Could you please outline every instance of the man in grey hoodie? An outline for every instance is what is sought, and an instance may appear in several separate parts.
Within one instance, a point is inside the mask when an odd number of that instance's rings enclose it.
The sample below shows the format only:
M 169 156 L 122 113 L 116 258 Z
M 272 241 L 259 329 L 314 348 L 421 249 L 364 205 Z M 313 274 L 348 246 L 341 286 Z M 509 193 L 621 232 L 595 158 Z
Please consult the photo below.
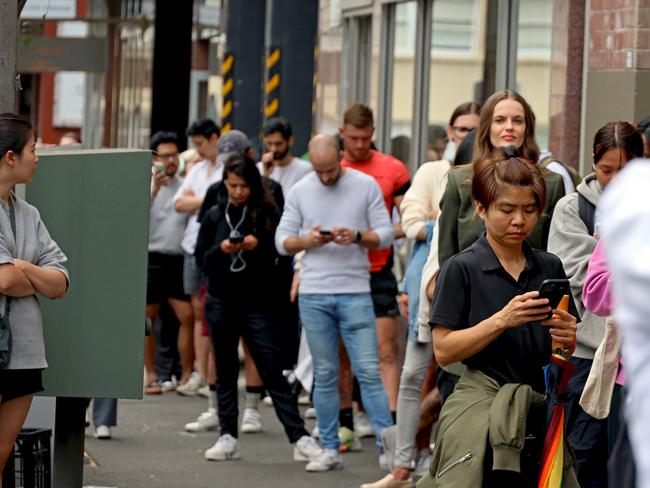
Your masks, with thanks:
M 577 192 L 565 196 L 556 205 L 551 222 L 547 250 L 559 257 L 570 281 L 573 298 L 582 320 L 578 325 L 576 349 L 571 360 L 577 368 L 568 385 L 565 416 L 566 434 L 576 457 L 578 479 L 581 487 L 607 487 L 608 438 L 607 419 L 595 419 L 582 410 L 579 401 L 597 349 L 604 336 L 606 318 L 597 316 L 585 308 L 581 297 L 589 261 L 597 242 L 594 232 L 594 214 L 603 190 L 629 160 L 642 155 L 643 147 L 639 133 L 628 122 L 613 122 L 605 125 L 596 134 L 593 147 L 594 173 L 587 175 L 577 187 Z

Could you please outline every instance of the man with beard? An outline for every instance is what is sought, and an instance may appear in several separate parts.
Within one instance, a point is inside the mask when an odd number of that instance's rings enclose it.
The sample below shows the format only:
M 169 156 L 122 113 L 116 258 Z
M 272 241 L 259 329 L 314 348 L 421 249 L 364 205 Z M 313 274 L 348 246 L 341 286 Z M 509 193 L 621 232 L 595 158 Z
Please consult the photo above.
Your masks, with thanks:
M 277 117 L 269 120 L 264 127 L 263 131 L 264 137 L 264 143 L 268 151 L 262 156 L 261 161 L 258 166 L 262 175 L 266 176 L 278 182 L 282 187 L 283 193 L 286 195 L 293 185 L 313 170 L 311 163 L 293 156 L 290 151 L 294 143 L 294 139 L 290 123 L 284 117 Z
M 341 166 L 338 144 L 333 136 L 319 135 L 310 141 L 309 152 L 315 173 L 304 177 L 288 192 L 281 221 L 276 232 L 276 248 L 281 255 L 292 255 L 306 250 L 300 273 L 299 304 L 300 316 L 313 358 L 315 378 L 314 401 L 321 441 L 325 449 L 320 457 L 307 465 L 307 471 L 325 471 L 341 468 L 342 462 L 339 452 L 338 421 L 339 399 L 338 386 L 339 350 L 338 339 L 340 335 L 348 352 L 353 370 L 358 379 L 371 424 L 377 434 L 392 423 L 387 397 L 379 373 L 379 365 L 372 299 L 370 293 L 370 266 L 367 250 L 390 247 L 393 237 L 393 228 L 379 187 L 373 179 L 359 171 Z M 380 453 L 384 450 L 378 434 L 376 440 Z

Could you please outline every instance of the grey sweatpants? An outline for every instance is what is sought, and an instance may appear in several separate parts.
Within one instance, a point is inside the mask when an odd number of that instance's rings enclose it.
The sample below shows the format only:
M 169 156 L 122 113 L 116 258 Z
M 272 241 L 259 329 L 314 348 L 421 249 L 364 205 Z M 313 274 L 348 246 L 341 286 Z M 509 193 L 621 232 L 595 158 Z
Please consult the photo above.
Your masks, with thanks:
M 411 469 L 411 463 L 420 415 L 421 388 L 433 354 L 433 348 L 431 343 L 425 343 L 414 341 L 408 341 L 400 382 L 397 407 L 397 427 L 395 461 L 395 466 Z

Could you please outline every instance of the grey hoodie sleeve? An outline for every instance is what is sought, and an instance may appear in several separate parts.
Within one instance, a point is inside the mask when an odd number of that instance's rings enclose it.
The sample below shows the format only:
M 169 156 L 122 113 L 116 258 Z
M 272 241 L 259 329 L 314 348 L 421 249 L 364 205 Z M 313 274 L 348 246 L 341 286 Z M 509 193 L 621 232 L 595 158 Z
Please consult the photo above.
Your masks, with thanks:
M 589 261 L 597 242 L 595 238 L 589 234 L 584 222 L 580 219 L 578 205 L 578 193 L 573 193 L 562 198 L 556 205 L 551 222 L 548 245 L 548 251 L 558 256 L 561 260 L 567 276 L 570 280 L 573 297 L 581 315 L 585 312 L 582 300 L 582 291 Z

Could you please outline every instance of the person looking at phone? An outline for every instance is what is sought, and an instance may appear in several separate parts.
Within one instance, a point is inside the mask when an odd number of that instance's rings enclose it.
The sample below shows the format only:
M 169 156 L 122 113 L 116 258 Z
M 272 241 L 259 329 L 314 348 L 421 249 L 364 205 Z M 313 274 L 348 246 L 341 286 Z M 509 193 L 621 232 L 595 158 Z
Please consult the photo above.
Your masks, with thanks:
M 393 238 L 393 228 L 379 187 L 373 178 L 353 169 L 342 167 L 339 157 L 339 148 L 335 138 L 328 135 L 317 135 L 311 141 L 308 149 L 315 172 L 304 177 L 289 191 L 275 241 L 279 254 L 292 255 L 306 250 L 302 263 L 298 301 L 301 320 L 313 358 L 315 379 L 314 400 L 321 442 L 325 448 L 321 457 L 306 466 L 307 471 L 327 471 L 341 467 L 342 459 L 338 449 L 340 442 L 338 435 L 339 394 L 338 385 L 339 355 L 339 334 L 348 352 L 353 371 L 358 379 L 365 407 L 376 435 L 377 447 L 383 452 L 380 432 L 392 424 L 388 401 L 380 375 L 374 312 L 370 289 L 370 266 L 367 250 L 389 247 Z
M 476 213 L 487 229 L 470 247 L 446 261 L 437 278 L 430 323 L 436 360 L 443 366 L 459 361 L 468 367 L 442 408 L 430 472 L 419 482 L 418 487 L 532 486 L 537 486 L 536 462 L 541 457 L 541 442 L 524 442 L 524 437 L 531 434 L 541 440 L 545 420 L 543 412 L 528 407 L 534 403 L 542 403 L 545 390 L 544 369 L 551 356 L 551 341 L 561 344 L 569 356 L 573 350 L 576 333 L 576 314 L 574 305 L 570 305 L 571 313 L 555 309 L 553 318 L 547 318 L 552 309 L 548 299 L 539 297 L 538 289 L 545 279 L 566 279 L 561 260 L 552 254 L 532 248 L 526 241 L 537 225 L 545 205 L 546 187 L 542 171 L 535 164 L 510 152 L 496 159 L 489 159 L 476 165 L 472 182 L 472 196 L 476 202 Z M 521 463 L 521 473 L 506 470 Z
M 238 427 L 238 384 L 239 368 L 238 345 L 242 336 L 273 402 L 273 406 L 290 442 L 294 444 L 294 461 L 309 461 L 318 457 L 322 450 L 306 430 L 290 385 L 283 376 L 281 356 L 282 340 L 280 329 L 274 322 L 275 295 L 268 290 L 268 285 L 277 281 L 278 269 L 285 261 L 278 261 L 274 243 L 274 234 L 280 218 L 280 212 L 271 195 L 262 182 L 262 178 L 253 160 L 241 154 L 234 154 L 225 160 L 221 193 L 225 196 L 203 216 L 196 246 L 197 264 L 207 279 L 205 315 L 216 361 L 218 412 L 221 429 L 220 436 L 214 445 L 205 452 L 205 459 L 220 461 L 239 458 Z
M 309 162 L 294 156 L 291 152 L 291 148 L 294 144 L 294 138 L 291 124 L 285 117 L 276 117 L 268 120 L 263 128 L 263 140 L 267 150 L 262 156 L 258 166 L 262 175 L 266 176 L 280 183 L 285 194 L 289 191 L 292 186 L 313 169 Z
M 596 350 L 604 337 L 606 318 L 598 316 L 585 308 L 582 297 L 589 261 L 597 242 L 595 235 L 595 213 L 603 191 L 629 161 L 643 155 L 644 146 L 642 138 L 636 127 L 625 121 L 605 123 L 594 136 L 592 152 L 593 162 L 593 173 L 587 175 L 577 187 L 577 193 L 567 195 L 558 202 L 551 220 L 548 249 L 559 257 L 570 280 L 573 297 L 583 322 L 578 333 L 576 351 L 571 361 L 577 368 L 568 385 L 565 417 L 567 421 L 567 436 L 576 456 L 580 485 L 596 488 L 608 486 L 607 462 L 609 449 L 615 439 L 608 439 L 608 419 L 597 419 L 586 413 L 579 404 L 593 361 Z
M 193 312 L 189 296 L 183 290 L 183 271 L 184 259 L 181 244 L 187 216 L 175 211 L 173 202 L 174 196 L 182 185 L 182 181 L 177 174 L 179 165 L 178 137 L 176 133 L 167 131 L 159 131 L 152 136 L 150 146 L 153 152 L 152 161 L 151 200 L 149 228 L 147 304 L 146 314 L 153 322 L 159 314 L 161 304 L 167 302 L 178 320 L 180 326 L 178 334 L 178 350 L 181 361 L 182 374 L 179 382 L 184 385 L 191 377 L 194 359 Z M 156 340 L 154 330 L 145 339 L 145 361 L 146 377 L 145 394 L 158 394 L 171 386 L 161 384 L 156 371 Z M 172 378 L 162 378 L 166 382 Z

